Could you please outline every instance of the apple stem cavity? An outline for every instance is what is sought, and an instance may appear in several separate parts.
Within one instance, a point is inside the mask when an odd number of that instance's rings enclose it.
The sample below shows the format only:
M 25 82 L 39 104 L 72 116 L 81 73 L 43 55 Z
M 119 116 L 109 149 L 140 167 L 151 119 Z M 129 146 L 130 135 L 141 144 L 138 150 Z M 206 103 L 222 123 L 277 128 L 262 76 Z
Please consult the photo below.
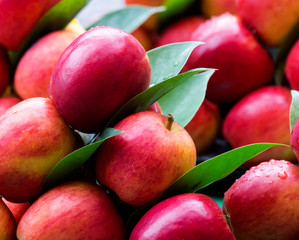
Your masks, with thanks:
M 171 131 L 171 128 L 174 121 L 174 118 L 172 114 L 170 112 L 167 116 L 166 128 L 170 131 Z

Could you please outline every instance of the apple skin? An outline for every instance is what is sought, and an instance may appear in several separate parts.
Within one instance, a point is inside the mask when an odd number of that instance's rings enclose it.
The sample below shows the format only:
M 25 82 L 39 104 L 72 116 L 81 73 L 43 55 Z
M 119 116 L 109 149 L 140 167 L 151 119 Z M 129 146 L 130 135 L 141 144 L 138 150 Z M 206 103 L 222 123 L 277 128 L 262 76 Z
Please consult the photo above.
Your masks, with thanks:
M 46 98 L 30 98 L 19 103 L 8 109 L 0 118 L 0 154 L 1 158 L 0 167 L 0 195 L 10 202 L 24 202 L 33 200 L 41 191 L 44 180 L 58 161 L 71 152 L 77 147 L 77 143 L 75 135 L 71 129 L 66 124 L 60 115 L 52 101 Z
M 221 210 L 217 203 L 211 198 L 205 195 L 197 193 L 187 193 L 174 196 L 158 203 L 147 212 L 145 214 L 140 220 L 134 228 L 130 236 L 129 240 L 166 240 L 170 239 L 175 240 L 195 240 L 199 239 L 212 240 L 235 240 L 235 238 L 229 227 Z
M 246 94 L 269 83 L 273 74 L 273 61 L 270 55 L 260 44 L 254 36 L 246 27 L 239 17 L 226 13 L 207 20 L 198 27 L 193 34 L 191 40 L 205 42 L 205 44 L 198 46 L 191 54 L 183 70 L 184 71 L 200 67 L 214 68 L 218 69 L 211 78 L 208 84 L 206 97 L 213 102 L 222 104 L 235 102 Z
M 299 188 L 299 169 L 296 165 L 284 160 L 270 160 L 251 168 L 243 175 L 224 193 L 223 206 L 224 213 L 229 213 L 230 224 L 237 240 L 295 240 L 299 239 L 299 232 L 298 228 L 299 222 L 299 200 L 298 196 Z
M 6 50 L 0 45 L 0 96 L 3 95 L 3 94 L 8 86 L 10 81 L 10 64 L 8 55 Z
M 247 95 L 232 107 L 224 119 L 223 128 L 223 136 L 231 145 L 234 148 L 240 147 L 244 145 L 261 142 L 265 142 L 280 143 L 290 145 L 289 111 L 292 99 L 289 89 L 281 86 L 268 86 L 259 89 Z M 292 161 L 296 161 L 295 156 L 290 148 L 284 147 L 274 147 L 243 163 L 243 166 L 249 167 L 257 164 L 263 161 L 267 161 L 272 158 Z
M 117 109 L 130 99 L 148 88 L 150 83 L 151 71 L 149 60 L 146 52 L 139 42 L 130 34 L 118 29 L 110 27 L 95 27 L 82 34 L 70 44 L 61 56 L 53 71 L 49 86 L 49 94 L 61 114 L 68 124 L 79 131 L 88 133 L 97 132 L 103 129 Z
M 170 132 L 166 127 L 167 117 L 149 110 L 130 115 L 115 125 L 114 129 L 123 130 L 124 132 L 106 141 L 102 144 L 96 157 L 96 177 L 99 182 L 113 190 L 119 197 L 123 201 L 135 207 L 141 207 L 157 199 L 176 179 L 196 165 L 196 150 L 192 139 L 185 129 L 175 122 L 173 122 Z
M 16 224 L 18 224 L 21 218 L 30 206 L 30 203 L 28 202 L 20 203 L 16 203 L 10 202 L 3 198 L 2 199 L 2 200 L 9 209 L 13 215 L 16 222 Z
M 17 93 L 22 99 L 26 99 L 34 97 L 49 97 L 48 89 L 51 76 L 54 68 L 59 58 L 63 52 L 77 36 L 77 34 L 64 30 L 52 32 L 44 36 L 35 43 L 22 57 L 17 66 L 14 78 L 14 86 Z
M 298 18 L 299 14 L 299 1 L 295 0 L 277 0 L 274 5 L 272 0 L 265 0 L 261 1 L 257 0 L 236 0 L 236 4 L 239 16 L 256 31 L 259 36 L 264 43 L 272 47 L 278 47 L 282 42 L 296 22 Z
M 232 14 L 237 14 L 237 9 L 236 5 L 235 0 L 201 0 L 200 3 L 200 8 L 204 16 L 208 17 L 209 18 L 213 16 L 217 16 L 222 14 L 228 12 Z
M 287 57 L 285 68 L 285 73 L 288 81 L 290 85 L 293 90 L 299 90 L 299 66 L 298 68 L 299 62 L 299 40 L 297 40 L 297 41 L 292 47 Z
M 21 99 L 17 97 L 9 96 L 5 97 L 0 97 L 0 116 L 4 114 L 9 108 L 22 101 L 21 100 Z
M 190 41 L 193 33 L 205 20 L 203 17 L 195 15 L 185 17 L 178 21 L 168 26 L 162 33 L 157 41 L 156 46 L 157 47 L 172 43 L 188 41 Z
M 95 239 L 110 240 L 125 240 L 125 229 L 124 224 L 115 207 L 106 192 L 97 186 L 93 184 L 81 181 L 75 181 L 63 184 L 53 188 L 38 198 L 30 207 L 26 212 L 20 221 L 17 228 L 17 236 L 19 240 L 46 240 L 51 239 L 55 236 L 56 239 L 87 239 L 91 240 Z
M 3 240 L 16 240 L 16 227 L 17 227 L 16 223 L 12 214 L 0 197 L 0 217 L 1 215 L 0 222 L 0 239 Z
M 206 152 L 212 145 L 220 132 L 221 128 L 221 118 L 219 110 L 217 105 L 206 99 L 205 99 L 192 119 L 185 127 L 185 128 L 192 138 L 195 144 L 197 153 L 198 155 Z
M 29 34 L 35 25 L 46 12 L 56 4 L 62 0 L 34 0 L 36 1 L 28 0 L 21 0 L 23 1 L 15 0 L 2 0 L 0 3 L 0 44 L 6 48 L 12 50 L 18 50 L 21 45 Z

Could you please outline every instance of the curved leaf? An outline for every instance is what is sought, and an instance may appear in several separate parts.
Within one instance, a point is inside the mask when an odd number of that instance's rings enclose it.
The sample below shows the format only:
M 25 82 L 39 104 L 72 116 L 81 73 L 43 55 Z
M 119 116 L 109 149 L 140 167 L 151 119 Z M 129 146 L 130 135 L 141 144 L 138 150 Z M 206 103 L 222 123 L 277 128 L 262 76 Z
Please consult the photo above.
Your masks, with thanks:
M 112 128 L 108 128 L 102 133 L 97 142 L 90 144 L 78 149 L 73 152 L 69 154 L 58 162 L 51 171 L 47 177 L 44 183 L 45 188 L 52 185 L 67 176 L 79 169 L 87 160 L 98 148 L 105 140 L 109 138 L 117 135 L 123 132 Z
M 91 28 L 97 26 L 109 26 L 124 30 L 125 31 L 130 33 L 132 32 L 145 22 L 150 16 L 156 13 L 161 12 L 165 10 L 165 7 L 151 7 L 141 6 L 135 5 L 137 6 L 131 6 L 120 9 L 107 14 L 87 28 Z
M 176 122 L 180 124 L 184 128 L 194 116 L 197 111 L 202 103 L 205 97 L 207 85 L 210 78 L 214 72 L 214 70 L 210 70 L 204 72 L 200 74 L 195 75 L 185 81 L 178 87 L 169 92 L 158 101 L 163 113 L 172 113 Z
M 291 90 L 292 100 L 291 106 L 290 109 L 290 130 L 291 132 L 299 116 L 299 92 L 295 90 Z
M 173 43 L 156 48 L 148 51 L 148 55 L 150 62 L 152 71 L 151 78 L 151 85 L 157 84 L 165 80 L 175 76 L 180 72 L 185 64 L 194 48 L 204 43 L 201 42 L 189 41 L 187 42 Z

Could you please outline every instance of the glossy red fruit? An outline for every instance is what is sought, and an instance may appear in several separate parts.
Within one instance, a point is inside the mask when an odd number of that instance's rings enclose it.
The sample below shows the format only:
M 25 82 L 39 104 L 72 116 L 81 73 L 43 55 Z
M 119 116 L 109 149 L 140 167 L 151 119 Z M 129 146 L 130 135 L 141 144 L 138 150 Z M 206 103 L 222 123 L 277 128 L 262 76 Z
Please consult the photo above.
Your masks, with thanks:
M 17 97 L 14 97 L 10 96 L 12 97 L 6 96 L 8 97 L 0 97 L 0 116 L 4 114 L 8 109 L 21 101 L 22 100 Z
M 293 90 L 299 90 L 299 39 L 293 46 L 288 55 L 285 67 L 285 71 L 287 79 L 290 85 Z
M 16 238 L 16 223 L 12 214 L 9 209 L 2 200 L 0 197 L 0 238 L 0 239 L 7 240 L 15 240 Z
M 24 214 L 30 206 L 30 204 L 29 202 L 17 203 L 10 202 L 3 198 L 2 199 L 3 201 L 9 209 L 13 215 L 16 222 L 18 224 L 20 220 Z

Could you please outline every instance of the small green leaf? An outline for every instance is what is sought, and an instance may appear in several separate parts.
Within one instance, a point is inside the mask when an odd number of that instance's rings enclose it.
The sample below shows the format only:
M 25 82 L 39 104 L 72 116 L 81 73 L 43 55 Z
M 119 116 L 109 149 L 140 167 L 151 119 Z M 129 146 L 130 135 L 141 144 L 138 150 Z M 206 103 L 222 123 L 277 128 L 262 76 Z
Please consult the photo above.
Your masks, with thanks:
M 184 128 L 194 116 L 197 111 L 202 103 L 205 97 L 206 90 L 208 82 L 210 78 L 214 72 L 214 70 L 209 70 L 199 74 L 195 75 L 185 81 L 178 87 L 169 92 L 158 101 L 164 114 L 172 113 L 176 122 L 180 124 Z
M 291 106 L 290 109 L 290 130 L 291 132 L 299 116 L 299 92 L 295 90 L 291 90 L 292 100 Z
M 141 6 L 135 5 L 137 6 L 131 6 L 120 9 L 107 14 L 100 19 L 89 27 L 87 28 L 91 28 L 97 26 L 109 26 L 124 30 L 125 31 L 131 33 L 135 30 L 141 25 L 152 15 L 156 13 L 161 12 L 165 10 L 165 7 L 151 7 Z
M 157 84 L 165 80 L 175 76 L 179 73 L 185 64 L 194 48 L 203 43 L 200 42 L 190 41 L 187 42 L 174 43 L 162 46 L 148 51 L 148 55 L 150 62 L 152 71 L 151 80 L 151 85 Z
M 101 135 L 98 140 L 97 142 L 90 144 L 78 149 L 73 152 L 69 154 L 58 162 L 51 171 L 47 177 L 43 185 L 47 188 L 47 187 L 52 185 L 67 176 L 79 169 L 87 160 L 98 148 L 106 139 L 110 138 L 119 134 L 123 132 L 112 128 L 107 128 Z
M 284 146 L 289 147 L 288 145 L 272 143 L 255 143 L 231 150 L 201 163 L 189 171 L 171 185 L 165 192 L 162 197 L 163 198 L 177 194 L 191 192 L 195 192 L 204 187 L 214 182 L 222 179 L 227 176 L 240 166 L 246 161 L 257 155 L 262 152 L 272 147 L 277 146 Z
M 115 125 L 118 121 L 127 116 L 133 113 L 145 110 L 155 102 L 172 90 L 177 87 L 180 87 L 181 84 L 189 79 L 195 75 L 206 70 L 198 69 L 194 69 L 176 76 L 175 76 L 149 88 L 141 93 L 130 100 L 125 104 L 117 111 L 109 122 L 107 126 L 110 127 Z

